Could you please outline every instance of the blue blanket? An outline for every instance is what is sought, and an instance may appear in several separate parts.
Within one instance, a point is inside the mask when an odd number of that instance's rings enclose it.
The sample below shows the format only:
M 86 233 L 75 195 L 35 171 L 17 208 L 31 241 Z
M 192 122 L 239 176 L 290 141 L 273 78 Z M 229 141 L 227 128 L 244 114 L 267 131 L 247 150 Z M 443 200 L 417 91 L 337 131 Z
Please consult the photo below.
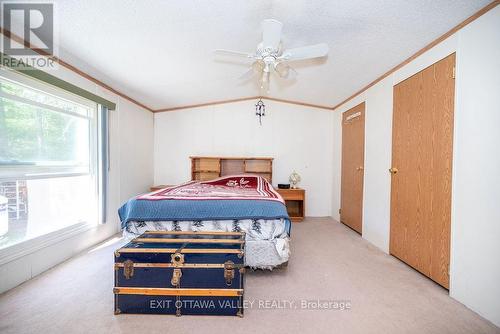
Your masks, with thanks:
M 132 221 L 185 221 L 218 220 L 267 219 L 267 220 L 284 218 L 287 231 L 290 235 L 291 224 L 284 204 L 276 201 L 262 200 L 138 200 L 134 198 L 126 202 L 118 211 L 122 229 L 126 227 L 127 222 Z

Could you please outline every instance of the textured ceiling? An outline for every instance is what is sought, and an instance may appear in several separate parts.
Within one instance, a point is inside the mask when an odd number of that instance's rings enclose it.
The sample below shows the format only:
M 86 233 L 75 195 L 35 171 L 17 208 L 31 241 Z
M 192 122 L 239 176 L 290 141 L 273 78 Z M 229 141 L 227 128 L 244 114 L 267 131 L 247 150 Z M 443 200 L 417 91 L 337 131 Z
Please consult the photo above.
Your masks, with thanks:
M 285 82 L 273 76 L 269 96 L 330 106 L 338 103 L 414 53 L 489 3 L 482 0 L 345 0 L 341 1 L 321 0 L 252 0 L 226 0 L 208 1 L 200 0 L 150 1 L 114 0 L 59 0 L 57 4 L 59 23 L 59 54 L 62 59 L 79 68 L 121 92 L 155 109 L 260 95 L 257 80 L 243 82 L 238 78 L 247 69 L 246 65 L 231 58 L 215 58 L 211 51 L 217 48 L 231 49 L 252 52 L 261 40 L 261 20 L 274 17 L 284 23 L 282 42 L 286 48 L 325 42 L 331 47 L 328 59 L 298 62 L 294 66 L 299 74 L 295 81 Z

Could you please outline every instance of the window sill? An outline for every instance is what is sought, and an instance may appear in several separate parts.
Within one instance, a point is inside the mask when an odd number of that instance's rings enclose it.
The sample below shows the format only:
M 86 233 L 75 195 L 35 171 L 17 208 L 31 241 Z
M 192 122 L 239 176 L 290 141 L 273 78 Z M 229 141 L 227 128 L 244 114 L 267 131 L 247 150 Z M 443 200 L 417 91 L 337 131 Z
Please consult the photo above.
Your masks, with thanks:
M 97 224 L 83 223 L 78 223 L 62 229 L 31 239 L 23 241 L 19 243 L 0 250 L 0 265 L 5 264 L 49 246 L 53 245 L 59 242 L 72 237 L 89 230 L 98 226 Z

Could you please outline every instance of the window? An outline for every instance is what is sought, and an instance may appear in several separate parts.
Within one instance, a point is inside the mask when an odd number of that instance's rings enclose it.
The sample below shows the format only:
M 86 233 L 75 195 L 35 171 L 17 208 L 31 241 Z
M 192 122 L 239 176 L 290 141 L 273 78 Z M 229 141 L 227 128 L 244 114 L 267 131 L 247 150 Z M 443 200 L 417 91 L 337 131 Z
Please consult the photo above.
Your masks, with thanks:
M 106 130 L 102 125 L 102 117 L 107 111 L 99 109 L 97 104 L 12 71 L 3 69 L 0 72 L 0 249 L 62 229 L 83 224 L 96 224 L 103 219 L 101 212 L 103 200 L 103 172 L 102 163 L 105 150 L 102 149 Z

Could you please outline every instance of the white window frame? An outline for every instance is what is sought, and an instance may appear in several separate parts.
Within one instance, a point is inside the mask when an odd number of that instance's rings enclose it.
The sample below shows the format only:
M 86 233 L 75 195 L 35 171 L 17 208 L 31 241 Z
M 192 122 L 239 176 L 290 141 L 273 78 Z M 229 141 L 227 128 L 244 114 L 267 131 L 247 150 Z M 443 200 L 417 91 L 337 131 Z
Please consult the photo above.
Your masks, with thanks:
M 98 209 L 103 210 L 100 197 L 106 194 L 100 194 L 101 188 L 99 181 L 101 147 L 99 145 L 100 128 L 99 124 L 100 108 L 96 103 L 58 88 L 11 70 L 1 67 L 0 76 L 10 81 L 26 86 L 31 89 L 40 91 L 44 94 L 48 94 L 71 102 L 80 104 L 93 110 L 94 114 L 90 117 L 74 113 L 26 99 L 29 104 L 78 117 L 88 118 L 91 122 L 89 142 L 90 148 L 89 169 L 85 172 L 78 172 L 76 166 L 39 166 L 35 167 L 8 165 L 0 166 L 0 181 L 6 181 L 18 179 L 28 180 L 33 179 L 44 179 L 92 174 Z M 96 221 L 76 223 L 55 231 L 29 239 L 24 240 L 0 250 L 0 265 L 7 263 L 46 247 L 84 232 L 96 228 L 101 221 L 102 213 L 97 211 Z M 24 103 L 23 98 L 9 95 L 9 99 L 17 100 Z
M 69 102 L 79 104 L 95 113 L 87 116 L 74 113 L 52 106 L 33 101 L 20 97 L 4 93 L 0 91 L 0 97 L 4 97 L 18 102 L 30 104 L 48 110 L 89 120 L 91 124 L 90 128 L 94 130 L 90 132 L 89 172 L 95 176 L 96 170 L 93 170 L 98 162 L 97 142 L 98 124 L 98 109 L 96 103 L 67 92 L 37 80 L 7 69 L 3 68 L 0 71 L 0 76 L 9 81 L 26 86 L 30 89 L 39 91 L 43 94 L 51 95 L 59 99 L 67 100 Z M 87 174 L 86 170 L 82 170 L 78 171 L 78 167 L 69 165 L 42 166 L 4 165 L 0 167 L 0 180 L 25 179 L 30 179 L 45 178 Z

